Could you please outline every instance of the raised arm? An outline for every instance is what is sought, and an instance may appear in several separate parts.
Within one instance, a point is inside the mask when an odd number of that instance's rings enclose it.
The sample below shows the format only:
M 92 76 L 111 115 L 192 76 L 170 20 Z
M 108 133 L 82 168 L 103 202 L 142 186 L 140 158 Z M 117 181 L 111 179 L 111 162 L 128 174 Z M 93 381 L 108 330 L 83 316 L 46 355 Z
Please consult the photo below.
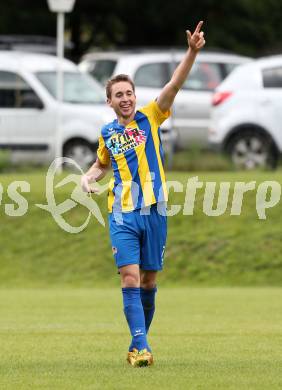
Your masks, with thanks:
M 197 26 L 193 34 L 188 30 L 186 31 L 188 44 L 188 49 L 184 57 L 180 63 L 175 70 L 170 81 L 165 85 L 157 99 L 158 104 L 162 112 L 166 112 L 170 109 L 172 105 L 176 95 L 181 88 L 185 81 L 190 71 L 198 53 L 205 44 L 204 33 L 201 29 L 204 21 L 200 21 Z

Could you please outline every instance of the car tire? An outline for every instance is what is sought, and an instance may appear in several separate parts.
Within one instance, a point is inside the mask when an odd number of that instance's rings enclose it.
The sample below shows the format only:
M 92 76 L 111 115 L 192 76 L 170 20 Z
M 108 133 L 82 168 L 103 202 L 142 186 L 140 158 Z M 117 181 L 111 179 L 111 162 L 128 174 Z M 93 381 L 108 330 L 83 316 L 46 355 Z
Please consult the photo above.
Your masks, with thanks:
M 94 146 L 88 142 L 83 140 L 76 140 L 68 142 L 64 147 L 63 150 L 64 157 L 67 157 L 73 160 L 84 170 L 94 163 L 95 160 L 97 155 L 95 146 Z M 69 168 L 68 167 L 69 164 L 65 164 L 65 167 Z
M 271 138 L 259 131 L 253 130 L 244 130 L 232 137 L 227 145 L 226 150 L 230 157 L 232 162 L 237 169 L 252 170 L 252 169 L 261 168 L 275 169 L 277 167 L 278 159 L 278 153 Z

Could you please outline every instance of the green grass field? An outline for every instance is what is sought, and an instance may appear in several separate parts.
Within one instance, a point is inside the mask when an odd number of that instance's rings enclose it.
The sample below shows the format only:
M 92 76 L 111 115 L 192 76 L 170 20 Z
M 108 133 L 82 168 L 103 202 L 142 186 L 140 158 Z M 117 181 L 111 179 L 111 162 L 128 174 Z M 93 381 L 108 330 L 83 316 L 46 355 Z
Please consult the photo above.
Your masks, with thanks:
M 83 389 L 120 390 L 146 388 L 155 389 L 224 389 L 249 389 L 273 390 L 282 388 L 282 288 L 159 288 L 157 296 L 157 311 L 149 339 L 154 352 L 155 365 L 148 368 L 133 368 L 126 363 L 125 358 L 129 339 L 127 327 L 122 311 L 120 290 L 116 289 L 4 289 L 0 290 L 0 388 L 4 390 L 57 389 L 76 390 Z
M 135 369 L 127 365 L 125 359 L 129 338 L 127 326 L 123 315 L 119 281 L 112 257 L 107 228 L 103 228 L 93 217 L 87 228 L 79 234 L 69 234 L 59 228 L 49 213 L 36 207 L 35 203 L 45 203 L 45 171 L 0 174 L 0 390 L 60 389 L 73 390 L 85 389 L 122 390 L 135 388 L 166 389 L 223 389 L 252 389 L 282 389 L 282 239 L 281 201 L 273 208 L 267 211 L 267 220 L 258 220 L 255 191 L 245 195 L 241 216 L 230 216 L 230 201 L 225 213 L 219 217 L 207 217 L 203 212 L 204 191 L 200 190 L 196 198 L 195 211 L 192 216 L 185 216 L 181 213 L 169 219 L 169 231 L 164 270 L 159 276 L 159 291 L 157 295 L 157 312 L 150 336 L 150 342 L 154 352 L 155 365 L 149 368 Z M 258 184 L 267 180 L 281 181 L 281 170 L 273 172 L 198 172 L 199 180 L 221 182 L 254 181 Z M 12 202 L 7 193 L 8 185 L 16 180 L 24 180 L 30 182 L 31 192 L 24 195 L 28 202 L 28 213 L 22 217 L 8 217 L 4 206 Z M 72 225 L 81 225 L 88 212 L 79 205 L 64 215 Z M 180 181 L 185 186 L 189 177 L 198 176 L 196 172 L 170 172 L 167 179 Z M 57 204 L 70 198 L 73 186 L 68 184 L 55 192 Z M 183 204 L 185 194 L 171 192 L 170 204 Z M 106 195 L 96 198 L 106 220 Z

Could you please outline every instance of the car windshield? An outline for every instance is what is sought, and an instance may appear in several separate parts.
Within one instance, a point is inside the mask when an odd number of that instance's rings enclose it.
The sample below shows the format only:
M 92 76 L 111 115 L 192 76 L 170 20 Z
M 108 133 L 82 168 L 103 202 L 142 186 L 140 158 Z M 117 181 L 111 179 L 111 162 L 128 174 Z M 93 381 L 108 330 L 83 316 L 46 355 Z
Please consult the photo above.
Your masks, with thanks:
M 117 62 L 118 61 L 112 60 L 97 60 L 92 71 L 90 71 L 90 74 L 100 82 L 104 85 L 105 85 L 107 81 L 111 76 L 112 75 Z
M 82 73 L 78 72 L 64 72 L 64 86 L 63 101 L 68 103 L 81 104 L 95 104 L 104 103 L 105 101 L 104 93 L 103 89 L 98 82 L 94 81 L 92 77 Z M 53 71 L 44 72 L 37 72 L 36 76 L 54 98 L 56 98 L 56 78 L 57 73 Z

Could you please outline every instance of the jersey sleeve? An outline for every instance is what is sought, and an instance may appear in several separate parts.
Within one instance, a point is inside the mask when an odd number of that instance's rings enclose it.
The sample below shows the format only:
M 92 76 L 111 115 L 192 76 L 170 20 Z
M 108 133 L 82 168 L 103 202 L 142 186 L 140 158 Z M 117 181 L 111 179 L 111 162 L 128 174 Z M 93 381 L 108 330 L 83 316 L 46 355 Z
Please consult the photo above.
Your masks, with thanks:
M 102 136 L 100 136 L 99 139 L 99 146 L 97 152 L 97 156 L 102 165 L 109 165 L 110 161 L 110 158 L 109 153 L 106 147 L 104 140 Z
M 163 113 L 160 108 L 157 102 L 158 101 L 151 101 L 150 103 L 139 110 L 139 111 L 143 113 L 147 116 L 154 120 L 157 124 L 159 126 L 168 118 L 170 117 L 171 113 L 171 111 L 169 110 Z

